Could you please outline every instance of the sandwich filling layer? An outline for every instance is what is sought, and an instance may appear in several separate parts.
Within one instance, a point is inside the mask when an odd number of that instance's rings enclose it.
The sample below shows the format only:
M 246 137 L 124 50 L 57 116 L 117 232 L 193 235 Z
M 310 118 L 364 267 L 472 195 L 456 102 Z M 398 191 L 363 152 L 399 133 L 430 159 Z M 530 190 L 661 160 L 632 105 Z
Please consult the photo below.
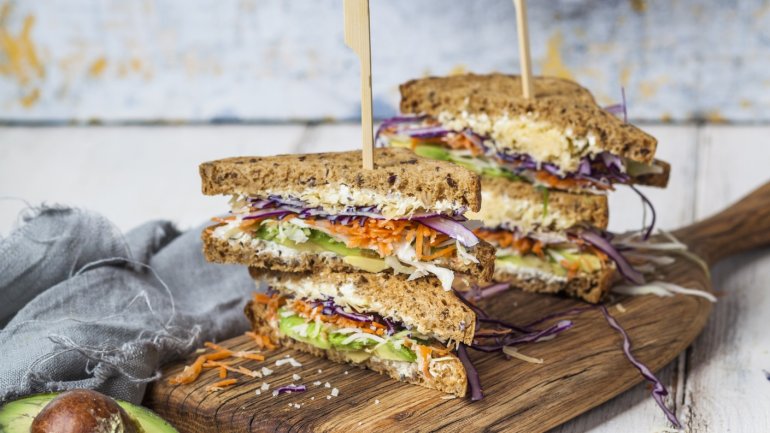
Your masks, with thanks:
M 378 132 L 378 138 L 392 147 L 413 149 L 417 155 L 433 159 L 453 162 L 483 175 L 525 181 L 550 188 L 573 191 L 591 191 L 595 192 L 612 190 L 614 184 L 629 184 L 637 176 L 661 173 L 665 170 L 661 166 L 644 164 L 603 151 L 597 144 L 596 137 L 590 133 L 583 137 L 574 136 L 569 129 L 563 130 L 549 123 L 524 116 L 517 118 L 502 117 L 493 119 L 485 115 L 475 117 L 463 114 L 459 119 L 441 115 L 438 119 L 428 116 L 406 116 L 385 120 Z
M 465 265 L 480 262 L 468 249 L 478 244 L 478 239 L 468 227 L 470 223 L 462 215 L 430 213 L 419 209 L 408 219 L 387 219 L 373 206 L 365 208 L 347 207 L 334 214 L 296 199 L 273 196 L 266 198 L 235 196 L 231 201 L 231 217 L 214 219 L 221 224 L 213 230 L 213 237 L 246 245 L 258 239 L 262 245 L 279 251 L 286 256 L 291 256 L 293 252 L 310 252 L 337 256 L 352 267 L 375 273 L 391 269 L 396 273 L 408 274 L 411 280 L 430 274 L 435 275 L 446 290 L 450 290 L 455 273 L 446 267 L 446 260 L 458 260 Z
M 404 377 L 413 377 L 420 375 L 429 378 L 440 376 L 443 369 L 452 367 L 446 361 L 456 361 L 456 357 L 452 354 L 452 350 L 431 336 L 408 328 L 403 324 L 378 315 L 339 305 L 331 298 L 305 298 L 284 296 L 278 293 L 260 294 L 254 295 L 254 302 L 267 306 L 267 320 L 270 326 L 284 336 L 323 350 L 331 350 L 342 353 L 349 362 L 360 363 L 370 360 L 377 360 L 390 363 L 400 371 Z
M 540 234 L 532 233 L 523 236 L 519 232 L 500 228 L 496 229 L 489 229 L 485 228 L 476 230 L 477 235 L 497 248 L 495 265 L 497 270 L 502 272 L 529 276 L 549 282 L 565 282 L 580 275 L 590 274 L 605 271 L 611 264 L 610 259 L 607 255 L 591 244 L 573 235 Z

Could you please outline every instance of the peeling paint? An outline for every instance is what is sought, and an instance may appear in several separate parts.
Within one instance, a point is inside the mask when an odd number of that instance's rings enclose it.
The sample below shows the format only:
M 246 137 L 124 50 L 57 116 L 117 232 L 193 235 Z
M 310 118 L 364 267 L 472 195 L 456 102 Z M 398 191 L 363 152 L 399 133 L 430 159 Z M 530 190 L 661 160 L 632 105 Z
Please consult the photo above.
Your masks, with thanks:
M 100 57 L 94 61 L 89 68 L 88 73 L 91 77 L 98 78 L 104 73 L 106 69 L 108 64 L 107 60 L 103 57 Z
M 656 79 L 648 80 L 640 82 L 638 86 L 639 92 L 642 99 L 647 99 L 647 100 L 655 98 L 658 92 L 662 86 L 668 82 L 668 77 L 661 77 Z
M 44 78 L 44 68 L 38 56 L 36 48 L 30 34 L 35 24 L 35 17 L 30 15 L 24 18 L 22 29 L 17 37 L 13 35 L 6 25 L 0 28 L 0 52 L 3 56 L 0 66 L 0 74 L 13 77 L 22 85 L 26 85 L 36 79 Z
M 38 100 L 40 96 L 40 88 L 35 88 L 20 99 L 19 102 L 24 108 L 29 108 L 33 106 Z
M 545 57 L 542 63 L 542 75 L 552 76 L 569 79 L 574 79 L 574 77 L 566 65 L 563 59 L 561 49 L 563 41 L 563 35 L 558 31 L 549 38 L 547 45 L 547 49 Z

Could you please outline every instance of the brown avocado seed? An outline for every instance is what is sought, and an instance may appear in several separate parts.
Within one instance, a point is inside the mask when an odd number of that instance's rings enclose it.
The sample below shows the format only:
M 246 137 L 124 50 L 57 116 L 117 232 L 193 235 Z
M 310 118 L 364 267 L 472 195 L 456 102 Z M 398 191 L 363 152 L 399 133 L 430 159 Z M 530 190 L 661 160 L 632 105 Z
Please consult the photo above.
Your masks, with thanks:
M 138 433 L 142 431 L 136 424 L 117 403 L 114 399 L 98 392 L 84 389 L 78 389 L 63 393 L 50 401 L 34 419 L 31 428 L 31 433 Z

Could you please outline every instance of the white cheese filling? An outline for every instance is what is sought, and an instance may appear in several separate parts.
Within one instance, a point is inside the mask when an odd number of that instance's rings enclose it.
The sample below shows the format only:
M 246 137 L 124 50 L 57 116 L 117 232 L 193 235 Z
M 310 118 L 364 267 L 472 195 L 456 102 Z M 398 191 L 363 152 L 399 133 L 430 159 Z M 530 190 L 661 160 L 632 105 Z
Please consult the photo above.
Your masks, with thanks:
M 507 115 L 499 116 L 490 116 L 486 114 L 473 114 L 463 111 L 459 115 L 447 112 L 440 113 L 438 119 L 445 128 L 458 132 L 468 128 L 472 129 L 477 134 L 490 137 L 493 145 L 498 151 L 505 151 L 509 153 L 530 155 L 534 160 L 543 163 L 548 162 L 556 165 L 564 172 L 572 172 L 577 170 L 581 158 L 585 156 L 593 156 L 603 151 L 597 144 L 596 135 L 591 131 L 585 136 L 576 136 L 571 128 L 563 129 L 547 121 L 539 120 L 536 115 L 532 113 L 511 117 Z
M 562 231 L 570 228 L 581 222 L 577 215 L 565 215 L 558 208 L 554 209 L 548 208 L 547 211 L 541 203 L 534 203 L 530 200 L 511 197 L 507 195 L 498 195 L 482 189 L 482 205 L 479 212 L 469 212 L 466 216 L 470 219 L 478 219 L 483 221 L 485 227 L 517 227 L 522 233 L 545 230 L 550 231 Z

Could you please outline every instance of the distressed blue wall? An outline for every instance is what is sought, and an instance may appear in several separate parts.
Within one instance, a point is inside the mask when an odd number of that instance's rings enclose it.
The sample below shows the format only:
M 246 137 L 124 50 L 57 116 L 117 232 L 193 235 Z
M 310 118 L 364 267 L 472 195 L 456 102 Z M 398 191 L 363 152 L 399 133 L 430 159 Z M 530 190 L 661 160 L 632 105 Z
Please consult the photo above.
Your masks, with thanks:
M 266 120 L 344 119 L 358 116 L 358 68 L 354 55 L 343 45 L 341 0 L 0 0 L 0 120 L 80 122 Z M 770 2 L 762 0 L 723 1 L 689 0 L 529 0 L 531 35 L 535 72 L 574 78 L 591 89 L 602 103 L 617 102 L 625 85 L 632 119 L 658 121 L 769 121 L 770 111 Z M 371 0 L 372 16 L 375 111 L 378 116 L 392 115 L 398 99 L 397 84 L 410 78 L 434 73 L 518 71 L 514 11 L 511 0 Z

